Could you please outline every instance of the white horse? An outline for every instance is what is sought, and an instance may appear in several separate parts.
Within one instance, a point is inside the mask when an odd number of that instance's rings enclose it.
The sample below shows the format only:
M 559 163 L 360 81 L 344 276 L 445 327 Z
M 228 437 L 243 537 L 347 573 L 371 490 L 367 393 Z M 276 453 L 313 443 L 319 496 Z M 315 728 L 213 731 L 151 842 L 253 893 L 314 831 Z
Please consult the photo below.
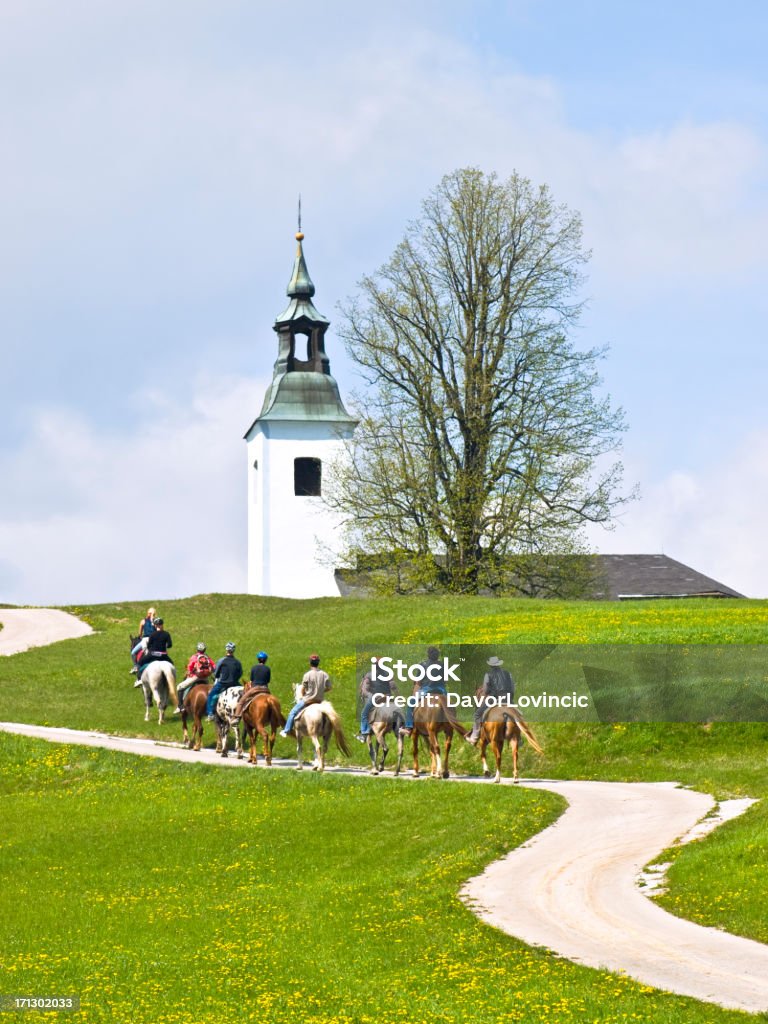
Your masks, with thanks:
M 351 754 L 342 729 L 339 716 L 329 701 L 325 700 L 321 702 L 308 705 L 294 722 L 293 730 L 297 743 L 297 770 L 303 769 L 303 740 L 308 737 L 312 740 L 315 750 L 315 759 L 312 765 L 312 770 L 323 772 L 325 765 L 325 757 L 331 735 L 335 738 L 337 746 L 347 757 Z M 298 683 L 293 686 L 295 701 L 301 700 L 302 683 Z
M 175 666 L 171 662 L 157 660 L 149 663 L 144 669 L 141 676 L 141 684 L 144 696 L 145 706 L 145 722 L 149 721 L 153 698 L 158 708 L 159 715 L 158 724 L 162 725 L 164 721 L 165 710 L 169 702 L 169 695 L 176 703 L 177 699 Z
M 236 753 L 238 758 L 242 758 L 244 754 L 242 743 L 242 723 L 241 718 L 235 716 L 235 709 L 244 691 L 243 686 L 235 686 L 224 690 L 218 697 L 215 709 L 214 716 L 217 739 L 216 751 L 224 758 L 228 756 L 227 749 L 230 730 L 234 729 Z

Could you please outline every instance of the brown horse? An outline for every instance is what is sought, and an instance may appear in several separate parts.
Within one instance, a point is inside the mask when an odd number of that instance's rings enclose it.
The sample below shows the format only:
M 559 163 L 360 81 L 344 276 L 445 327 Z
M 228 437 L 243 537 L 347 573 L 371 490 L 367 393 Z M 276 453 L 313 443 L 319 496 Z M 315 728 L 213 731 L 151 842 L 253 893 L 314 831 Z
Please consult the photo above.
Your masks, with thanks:
M 258 756 L 256 750 L 257 735 L 262 737 L 262 750 L 265 761 L 269 767 L 272 763 L 272 753 L 277 731 L 285 725 L 286 720 L 282 714 L 280 702 L 274 695 L 264 692 L 256 695 L 247 706 L 243 712 L 242 721 L 246 730 L 250 746 L 249 763 L 254 765 L 258 763 Z
M 195 751 L 199 751 L 202 745 L 203 727 L 207 697 L 213 684 L 198 683 L 185 694 L 181 717 L 183 729 L 183 742 L 186 747 Z M 193 730 L 191 741 L 187 728 L 187 720 L 190 714 L 193 718 Z
M 449 755 L 455 731 L 464 736 L 467 731 L 458 721 L 448 707 L 445 695 L 436 693 L 427 695 L 430 699 L 416 706 L 414 712 L 413 745 L 413 774 L 419 776 L 418 749 L 419 736 L 425 738 L 430 752 L 431 764 L 430 776 L 434 778 L 449 778 Z M 440 732 L 444 734 L 445 740 L 443 757 L 441 753 L 439 737 Z
M 494 754 L 496 765 L 496 774 L 493 781 L 499 783 L 501 779 L 501 765 L 504 742 L 508 743 L 512 751 L 513 763 L 513 782 L 518 783 L 518 752 L 521 736 L 525 737 L 536 752 L 542 754 L 543 750 L 529 726 L 525 722 L 518 710 L 510 705 L 491 708 L 481 726 L 480 748 L 484 777 L 489 778 L 491 774 L 486 760 L 486 748 L 490 744 Z

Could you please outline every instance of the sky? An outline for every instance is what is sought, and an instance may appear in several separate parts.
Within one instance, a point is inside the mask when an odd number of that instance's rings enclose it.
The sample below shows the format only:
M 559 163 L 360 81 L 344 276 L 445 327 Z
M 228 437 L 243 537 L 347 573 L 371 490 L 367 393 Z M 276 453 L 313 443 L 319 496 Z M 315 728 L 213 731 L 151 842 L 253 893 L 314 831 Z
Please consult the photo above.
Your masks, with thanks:
M 0 16 L 0 365 L 4 401 L 0 445 L 0 602 L 41 604 L 160 598 L 246 589 L 246 430 L 259 410 L 277 348 L 271 325 L 282 308 L 293 261 L 297 195 L 302 195 L 306 255 L 320 311 L 332 320 L 327 349 L 344 394 L 355 386 L 354 372 L 334 331 L 338 304 L 387 259 L 425 197 L 445 173 L 467 165 L 549 184 L 557 201 L 581 212 L 591 258 L 578 344 L 610 347 L 601 368 L 606 392 L 626 411 L 625 474 L 641 493 L 611 532 L 590 532 L 591 545 L 600 552 L 663 552 L 750 596 L 768 596 L 768 546 L 762 541 L 768 494 L 766 275 L 768 241 L 768 96 L 765 54 L 768 8 L 761 0 L 616 3 L 611 0 L 392 0 L 387 5 L 226 0 L 2 0 Z

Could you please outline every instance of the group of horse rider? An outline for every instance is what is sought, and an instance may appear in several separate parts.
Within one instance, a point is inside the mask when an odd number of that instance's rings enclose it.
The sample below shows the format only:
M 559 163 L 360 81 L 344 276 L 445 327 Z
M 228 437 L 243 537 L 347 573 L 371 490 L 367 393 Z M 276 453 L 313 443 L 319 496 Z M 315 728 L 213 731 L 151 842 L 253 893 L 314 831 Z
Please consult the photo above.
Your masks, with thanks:
M 215 662 L 208 655 L 205 643 L 200 642 L 187 665 L 185 679 L 177 686 L 178 705 L 173 714 L 181 714 L 185 697 L 193 686 L 214 681 L 207 697 L 205 713 L 209 721 L 214 721 L 214 712 L 219 695 L 226 690 L 241 685 L 243 666 L 235 655 L 236 645 L 232 642 L 226 643 L 224 656 Z M 482 722 L 488 708 L 498 703 L 500 698 L 510 701 L 514 699 L 515 685 L 511 675 L 500 658 L 493 656 L 487 660 L 488 669 L 479 690 L 472 731 L 460 729 L 466 741 L 474 745 L 479 737 Z M 131 672 L 137 674 L 136 686 L 141 685 L 142 674 L 147 665 L 158 660 L 171 661 L 168 652 L 172 646 L 172 639 L 154 608 L 149 608 L 139 627 L 140 639 L 131 652 L 136 664 Z M 361 700 L 360 730 L 356 738 L 363 743 L 368 743 L 372 731 L 371 716 L 380 699 L 395 697 L 398 688 L 389 680 L 377 678 L 373 668 L 379 661 L 375 656 L 360 683 L 359 692 Z M 328 674 L 320 668 L 320 658 L 315 652 L 309 656 L 309 668 L 303 677 L 298 697 L 280 734 L 285 738 L 292 730 L 296 718 L 307 705 L 322 701 L 332 685 Z M 250 687 L 242 694 L 234 715 L 239 718 L 258 693 L 269 693 L 271 674 L 266 651 L 260 650 L 250 671 Z M 439 648 L 430 645 L 423 665 L 422 682 L 418 689 L 419 695 L 447 695 L 447 689 Z M 404 737 L 413 735 L 415 702 L 409 701 L 400 735 Z
M 473 746 L 479 738 L 482 721 L 489 707 L 497 705 L 500 699 L 512 702 L 514 698 L 515 686 L 512 676 L 503 666 L 503 660 L 493 655 L 487 661 L 488 668 L 477 694 L 478 698 L 472 730 L 464 734 L 464 739 Z M 371 732 L 370 716 L 377 703 L 376 697 L 390 698 L 397 694 L 397 688 L 391 681 L 378 679 L 373 671 L 369 670 L 362 678 L 359 691 L 362 702 L 360 730 L 356 738 L 364 743 L 368 742 Z M 423 681 L 418 689 L 419 695 L 448 695 L 439 649 L 431 645 L 427 650 L 427 659 L 421 664 Z M 405 724 L 399 731 L 401 736 L 406 737 L 413 735 L 415 702 L 407 702 Z M 379 659 L 374 656 L 371 660 L 372 666 L 378 664 Z

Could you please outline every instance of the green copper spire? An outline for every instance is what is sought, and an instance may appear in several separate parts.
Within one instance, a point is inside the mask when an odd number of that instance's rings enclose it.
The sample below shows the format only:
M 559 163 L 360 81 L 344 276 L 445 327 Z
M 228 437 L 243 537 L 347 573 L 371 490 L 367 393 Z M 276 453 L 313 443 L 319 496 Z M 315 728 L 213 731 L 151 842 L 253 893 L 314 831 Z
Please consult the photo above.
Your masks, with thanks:
M 302 242 L 305 236 L 300 230 L 295 236 L 298 243 L 296 255 L 291 278 L 287 288 L 287 295 L 292 298 L 311 297 L 315 294 L 315 287 L 309 275 L 303 251 Z
M 357 421 L 345 409 L 335 379 L 331 376 L 329 360 L 325 350 L 325 335 L 330 322 L 316 310 L 312 302 L 315 289 L 308 272 L 302 246 L 304 236 L 300 229 L 295 235 L 298 245 L 292 274 L 287 290 L 290 301 L 287 308 L 277 317 L 273 328 L 278 335 L 278 354 L 273 370 L 273 378 L 265 396 L 262 412 L 255 422 L 277 421 L 333 423 L 346 429 L 353 428 Z
M 295 236 L 298 244 L 291 278 L 286 291 L 290 299 L 288 306 L 276 319 L 276 326 L 288 322 L 303 319 L 315 324 L 329 325 L 329 321 L 317 311 L 312 302 L 312 297 L 315 293 L 315 287 L 310 277 L 304 256 L 302 243 L 304 238 L 303 232 L 298 231 Z

